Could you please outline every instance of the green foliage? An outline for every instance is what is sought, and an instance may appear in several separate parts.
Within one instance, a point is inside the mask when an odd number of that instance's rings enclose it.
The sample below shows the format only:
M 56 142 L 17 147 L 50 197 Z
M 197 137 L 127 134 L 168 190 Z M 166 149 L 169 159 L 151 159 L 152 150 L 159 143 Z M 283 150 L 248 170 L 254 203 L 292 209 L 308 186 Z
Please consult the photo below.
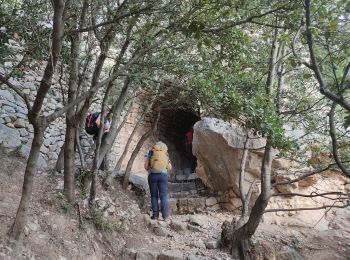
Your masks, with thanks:
M 72 214 L 73 212 L 73 208 L 70 202 L 69 204 L 67 201 L 63 200 L 62 202 L 61 200 L 60 207 L 63 212 L 63 213 L 68 214 Z
M 97 211 L 96 210 L 93 214 L 93 222 L 95 226 L 98 230 L 107 231 L 116 229 L 116 224 L 106 219 L 103 215 L 103 211 L 101 210 Z
M 77 175 L 76 173 L 76 181 L 79 188 L 80 188 L 81 194 L 80 194 L 82 198 L 85 198 L 87 194 L 86 186 L 88 182 L 88 179 L 91 174 L 91 171 L 85 168 L 81 168 L 78 171 Z

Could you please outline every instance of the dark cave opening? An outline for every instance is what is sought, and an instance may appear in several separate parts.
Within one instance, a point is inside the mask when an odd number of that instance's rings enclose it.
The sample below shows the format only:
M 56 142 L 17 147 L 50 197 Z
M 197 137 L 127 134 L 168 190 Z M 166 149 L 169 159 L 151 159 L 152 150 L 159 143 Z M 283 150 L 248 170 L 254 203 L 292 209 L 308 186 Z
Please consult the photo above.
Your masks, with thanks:
M 186 143 L 186 133 L 191 130 L 193 126 L 196 122 L 200 120 L 199 112 L 198 114 L 192 110 L 172 109 L 167 109 L 162 112 L 158 125 L 159 139 L 163 141 L 168 145 L 168 149 L 169 155 L 173 168 L 173 170 L 176 175 L 183 174 L 189 174 L 194 171 L 190 169 L 195 167 L 195 158 L 189 150 L 189 146 Z

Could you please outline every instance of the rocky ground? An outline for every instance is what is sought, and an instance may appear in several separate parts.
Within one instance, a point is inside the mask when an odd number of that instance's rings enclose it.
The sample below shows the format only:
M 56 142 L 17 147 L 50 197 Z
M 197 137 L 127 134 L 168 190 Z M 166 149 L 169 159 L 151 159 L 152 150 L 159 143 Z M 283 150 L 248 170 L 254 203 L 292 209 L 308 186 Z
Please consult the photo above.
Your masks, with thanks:
M 35 186 L 28 216 L 28 223 L 24 231 L 24 236 L 17 242 L 8 239 L 7 233 L 14 218 L 21 194 L 21 184 L 23 177 L 24 162 L 16 157 L 17 154 L 7 155 L 1 150 L 0 155 L 1 164 L 0 177 L 0 259 L 156 259 L 232 259 L 226 250 L 218 248 L 222 221 L 231 220 L 233 216 L 231 212 L 211 211 L 188 215 L 173 215 L 168 222 L 151 220 L 148 215 L 139 208 L 140 201 L 132 190 L 123 191 L 116 181 L 113 190 L 107 191 L 99 187 L 97 203 L 99 209 L 95 215 L 91 215 L 87 209 L 87 201 L 82 198 L 73 208 L 64 199 L 62 192 L 62 183 L 63 176 L 51 174 L 50 172 L 39 172 L 35 177 Z M 317 230 L 311 227 L 285 223 L 272 224 L 262 223 L 253 239 L 256 259 L 350 259 L 350 213 L 347 209 L 337 212 L 328 223 L 328 229 Z

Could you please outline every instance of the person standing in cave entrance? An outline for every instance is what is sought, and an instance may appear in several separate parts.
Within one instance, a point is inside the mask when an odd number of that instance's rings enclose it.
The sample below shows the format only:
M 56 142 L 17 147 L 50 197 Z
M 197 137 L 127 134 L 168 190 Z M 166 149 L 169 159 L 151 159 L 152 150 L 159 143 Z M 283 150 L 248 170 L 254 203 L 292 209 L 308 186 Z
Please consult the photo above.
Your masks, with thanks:
M 193 134 L 194 130 L 192 125 L 191 127 L 185 134 L 185 148 L 186 156 L 188 159 L 190 163 L 191 171 L 191 173 L 194 173 L 197 165 L 197 158 L 193 155 L 192 150 Z
M 163 219 L 166 221 L 169 216 L 168 188 L 168 178 L 169 172 L 172 168 L 168 153 L 168 149 L 165 143 L 158 141 L 147 154 L 144 167 L 149 173 L 148 178 L 149 189 L 150 187 L 151 200 L 152 214 L 151 219 L 159 219 L 159 208 L 158 197 L 161 203 L 160 207 Z

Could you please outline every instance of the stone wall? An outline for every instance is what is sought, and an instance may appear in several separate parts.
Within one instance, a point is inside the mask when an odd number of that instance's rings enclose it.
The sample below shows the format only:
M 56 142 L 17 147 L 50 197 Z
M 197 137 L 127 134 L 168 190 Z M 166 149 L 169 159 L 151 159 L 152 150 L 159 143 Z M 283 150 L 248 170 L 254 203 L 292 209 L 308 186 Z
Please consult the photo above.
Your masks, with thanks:
M 26 151 L 30 147 L 33 136 L 33 127 L 29 123 L 27 117 L 28 112 L 25 104 L 23 100 L 5 85 L 0 85 L 0 123 L 6 131 L 12 129 L 18 132 L 19 138 L 21 145 Z M 44 143 L 41 149 L 41 156 L 45 161 L 50 162 L 56 160 L 64 139 L 65 125 L 64 117 L 60 117 L 48 127 L 44 134 L 45 138 Z M 33 70 L 26 73 L 20 81 L 12 79 L 11 82 L 21 87 L 24 93 L 28 94 L 31 103 L 34 101 L 37 89 L 39 86 L 41 78 L 41 73 Z M 53 88 L 50 91 L 48 97 L 44 101 L 43 114 L 47 115 L 62 107 L 62 96 L 57 85 L 57 79 L 55 79 Z
M 23 156 L 28 156 L 33 135 L 33 127 L 29 123 L 27 117 L 28 112 L 24 101 L 13 91 L 3 84 L 0 88 L 0 144 L 11 150 L 18 148 Z M 56 120 L 45 130 L 43 146 L 41 148 L 40 160 L 43 164 L 38 168 L 42 169 L 45 168 L 47 164 L 51 166 L 56 162 L 61 148 L 64 143 L 65 131 L 65 118 L 64 115 Z M 128 116 L 127 122 L 121 130 L 116 139 L 109 157 L 110 168 L 113 169 L 121 154 L 123 153 L 125 145 L 142 111 L 142 102 L 135 102 L 131 112 Z M 18 86 L 22 87 L 24 93 L 28 94 L 31 102 L 35 99 L 36 92 L 39 86 L 41 78 L 41 71 L 37 71 L 31 70 L 22 77 L 21 81 L 13 79 L 10 81 Z M 43 111 L 43 115 L 48 115 L 57 109 L 62 107 L 62 100 L 61 89 L 58 83 L 58 78 L 54 77 L 53 84 L 44 102 Z M 133 165 L 132 172 L 143 175 L 147 174 L 143 168 L 144 156 L 147 151 L 156 140 L 156 135 L 149 139 L 151 140 L 147 140 L 137 157 Z M 141 136 L 147 131 L 153 118 L 149 116 L 144 119 L 133 139 L 127 155 L 122 165 L 122 169 L 124 169 L 133 150 Z M 87 135 L 83 129 L 80 138 L 82 146 L 87 162 L 91 164 L 94 151 L 94 147 L 92 137 Z M 94 112 L 99 110 L 99 103 L 95 103 L 89 111 Z M 76 164 L 80 163 L 78 155 L 76 155 Z M 65 85 L 64 80 L 61 84 Z M 10 136 L 14 137 L 9 139 Z

